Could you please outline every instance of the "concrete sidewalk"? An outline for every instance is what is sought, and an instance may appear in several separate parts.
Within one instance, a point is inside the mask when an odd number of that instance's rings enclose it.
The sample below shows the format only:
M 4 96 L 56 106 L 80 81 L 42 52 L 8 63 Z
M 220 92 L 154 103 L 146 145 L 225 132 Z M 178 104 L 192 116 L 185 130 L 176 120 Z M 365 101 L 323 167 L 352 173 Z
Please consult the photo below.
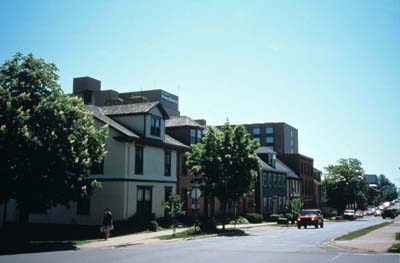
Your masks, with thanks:
M 139 233 L 116 237 L 112 237 L 107 240 L 99 239 L 92 242 L 88 243 L 78 246 L 79 249 L 90 249 L 99 248 L 116 247 L 120 247 L 134 245 L 153 244 L 169 242 L 176 241 L 182 239 L 160 240 L 159 237 L 161 236 L 168 235 L 172 234 L 172 229 L 155 232 L 145 233 Z M 258 227 L 266 226 L 271 225 L 276 223 L 259 223 L 261 224 L 256 224 L 236 225 L 236 229 L 242 229 Z M 176 233 L 180 233 L 189 229 L 188 227 L 176 229 Z M 226 225 L 226 228 L 234 228 L 234 225 Z M 222 229 L 222 226 L 218 226 L 218 228 Z
M 370 252 L 387 252 L 388 250 L 393 244 L 399 242 L 395 240 L 395 234 L 400 232 L 400 221 L 396 220 L 391 224 L 387 226 L 373 231 L 365 235 L 355 239 L 347 241 L 336 241 L 332 240 L 331 243 L 332 246 L 337 248 L 351 250 Z

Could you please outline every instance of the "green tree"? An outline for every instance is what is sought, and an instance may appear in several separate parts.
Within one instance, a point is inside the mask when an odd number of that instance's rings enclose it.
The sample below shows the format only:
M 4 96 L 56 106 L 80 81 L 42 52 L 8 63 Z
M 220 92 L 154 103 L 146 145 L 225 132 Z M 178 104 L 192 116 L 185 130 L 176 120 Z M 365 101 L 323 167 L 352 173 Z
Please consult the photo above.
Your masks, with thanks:
M 345 209 L 347 204 L 351 204 L 357 202 L 361 209 L 364 205 L 365 207 L 366 199 L 365 195 L 367 191 L 367 186 L 364 180 L 364 172 L 361 166 L 361 162 L 356 159 L 350 158 L 348 159 L 340 159 L 336 165 L 330 165 L 324 169 L 326 169 L 327 173 L 322 183 L 322 186 L 326 194 L 327 204 L 330 207 L 338 209 L 339 213 L 343 212 Z
M 183 214 L 183 203 L 179 195 L 175 193 L 172 193 L 169 197 L 168 199 L 169 200 L 164 203 L 164 207 L 167 211 L 168 215 L 170 216 L 172 220 L 172 224 L 173 232 L 172 236 L 175 236 L 176 232 L 176 228 L 177 226 L 176 221 L 176 217 Z
M 106 152 L 104 142 L 107 136 L 107 128 L 96 129 L 93 117 L 84 110 L 84 106 L 81 100 L 75 97 L 64 95 L 58 83 L 57 67 L 53 64 L 46 63 L 43 59 L 34 58 L 32 54 L 25 56 L 18 52 L 12 59 L 5 62 L 0 69 L 0 154 L 3 158 L 0 164 L 0 203 L 6 202 L 10 199 L 15 199 L 20 212 L 20 222 L 26 222 L 30 212 L 46 209 L 59 204 L 69 206 L 70 201 L 76 201 L 92 192 L 100 184 L 94 181 L 90 182 L 86 179 L 88 169 L 93 163 L 101 161 Z
M 383 202 L 390 201 L 394 201 L 392 200 L 397 199 L 397 192 L 396 188 L 390 188 L 386 190 L 382 193 L 382 197 L 381 201 Z
M 187 163 L 193 174 L 203 178 L 203 186 L 208 192 L 210 196 L 218 198 L 221 203 L 224 217 L 223 223 L 225 228 L 226 209 L 229 201 L 237 202 L 239 198 L 251 191 L 251 181 L 255 179 L 259 166 L 258 159 L 255 151 L 258 147 L 258 143 L 251 139 L 243 126 L 237 126 L 233 127 L 226 123 L 223 128 L 221 134 L 212 129 L 207 133 L 202 143 L 192 147 L 193 151 L 187 154 L 188 159 Z
M 292 213 L 296 216 L 300 214 L 301 210 L 302 209 L 304 204 L 300 198 L 295 198 L 290 201 L 290 202 Z

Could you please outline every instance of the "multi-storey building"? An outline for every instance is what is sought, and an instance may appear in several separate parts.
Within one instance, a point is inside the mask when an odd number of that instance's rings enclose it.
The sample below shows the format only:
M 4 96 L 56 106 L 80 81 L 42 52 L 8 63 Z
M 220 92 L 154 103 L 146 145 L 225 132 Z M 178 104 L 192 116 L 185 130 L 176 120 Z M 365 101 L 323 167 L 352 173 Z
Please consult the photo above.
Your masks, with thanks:
M 278 154 L 278 159 L 280 160 L 292 170 L 300 177 L 301 181 L 301 188 L 300 195 L 302 200 L 304 204 L 304 208 L 315 208 L 314 191 L 314 174 L 313 159 L 304 155 L 300 154 Z
M 298 145 L 298 130 L 295 128 L 283 122 L 279 122 L 275 123 L 270 121 L 269 123 L 265 123 L 243 124 L 254 140 L 258 141 L 261 146 L 269 147 L 273 150 L 279 154 L 296 154 L 299 152 Z
M 101 83 L 100 81 L 90 77 L 81 77 L 79 78 L 74 78 L 73 83 L 73 94 L 83 99 L 85 104 L 91 105 L 102 106 L 118 104 L 122 104 L 145 101 L 154 102 L 160 102 L 160 103 L 169 116 L 180 116 L 179 107 L 179 98 L 175 95 L 160 89 L 120 93 L 114 90 L 101 90 Z

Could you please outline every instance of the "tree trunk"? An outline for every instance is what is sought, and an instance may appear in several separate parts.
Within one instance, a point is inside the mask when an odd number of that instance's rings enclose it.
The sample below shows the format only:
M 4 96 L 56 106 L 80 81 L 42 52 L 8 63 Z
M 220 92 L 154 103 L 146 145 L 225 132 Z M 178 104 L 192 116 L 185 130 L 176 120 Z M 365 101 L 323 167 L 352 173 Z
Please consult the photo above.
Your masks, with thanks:
M 225 231 L 226 214 L 226 206 L 227 206 L 226 202 L 224 202 L 222 203 L 223 211 L 223 231 Z

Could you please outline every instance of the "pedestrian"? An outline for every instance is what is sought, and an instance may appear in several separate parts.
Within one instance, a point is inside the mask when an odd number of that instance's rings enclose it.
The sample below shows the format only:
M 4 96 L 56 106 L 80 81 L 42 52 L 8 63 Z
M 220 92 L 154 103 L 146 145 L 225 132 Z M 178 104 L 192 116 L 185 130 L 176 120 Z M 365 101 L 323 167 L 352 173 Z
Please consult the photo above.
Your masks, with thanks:
M 110 236 L 110 232 L 113 228 L 113 223 L 111 210 L 108 208 L 106 208 L 105 211 L 103 219 L 103 231 L 105 235 L 105 240 L 107 240 Z

